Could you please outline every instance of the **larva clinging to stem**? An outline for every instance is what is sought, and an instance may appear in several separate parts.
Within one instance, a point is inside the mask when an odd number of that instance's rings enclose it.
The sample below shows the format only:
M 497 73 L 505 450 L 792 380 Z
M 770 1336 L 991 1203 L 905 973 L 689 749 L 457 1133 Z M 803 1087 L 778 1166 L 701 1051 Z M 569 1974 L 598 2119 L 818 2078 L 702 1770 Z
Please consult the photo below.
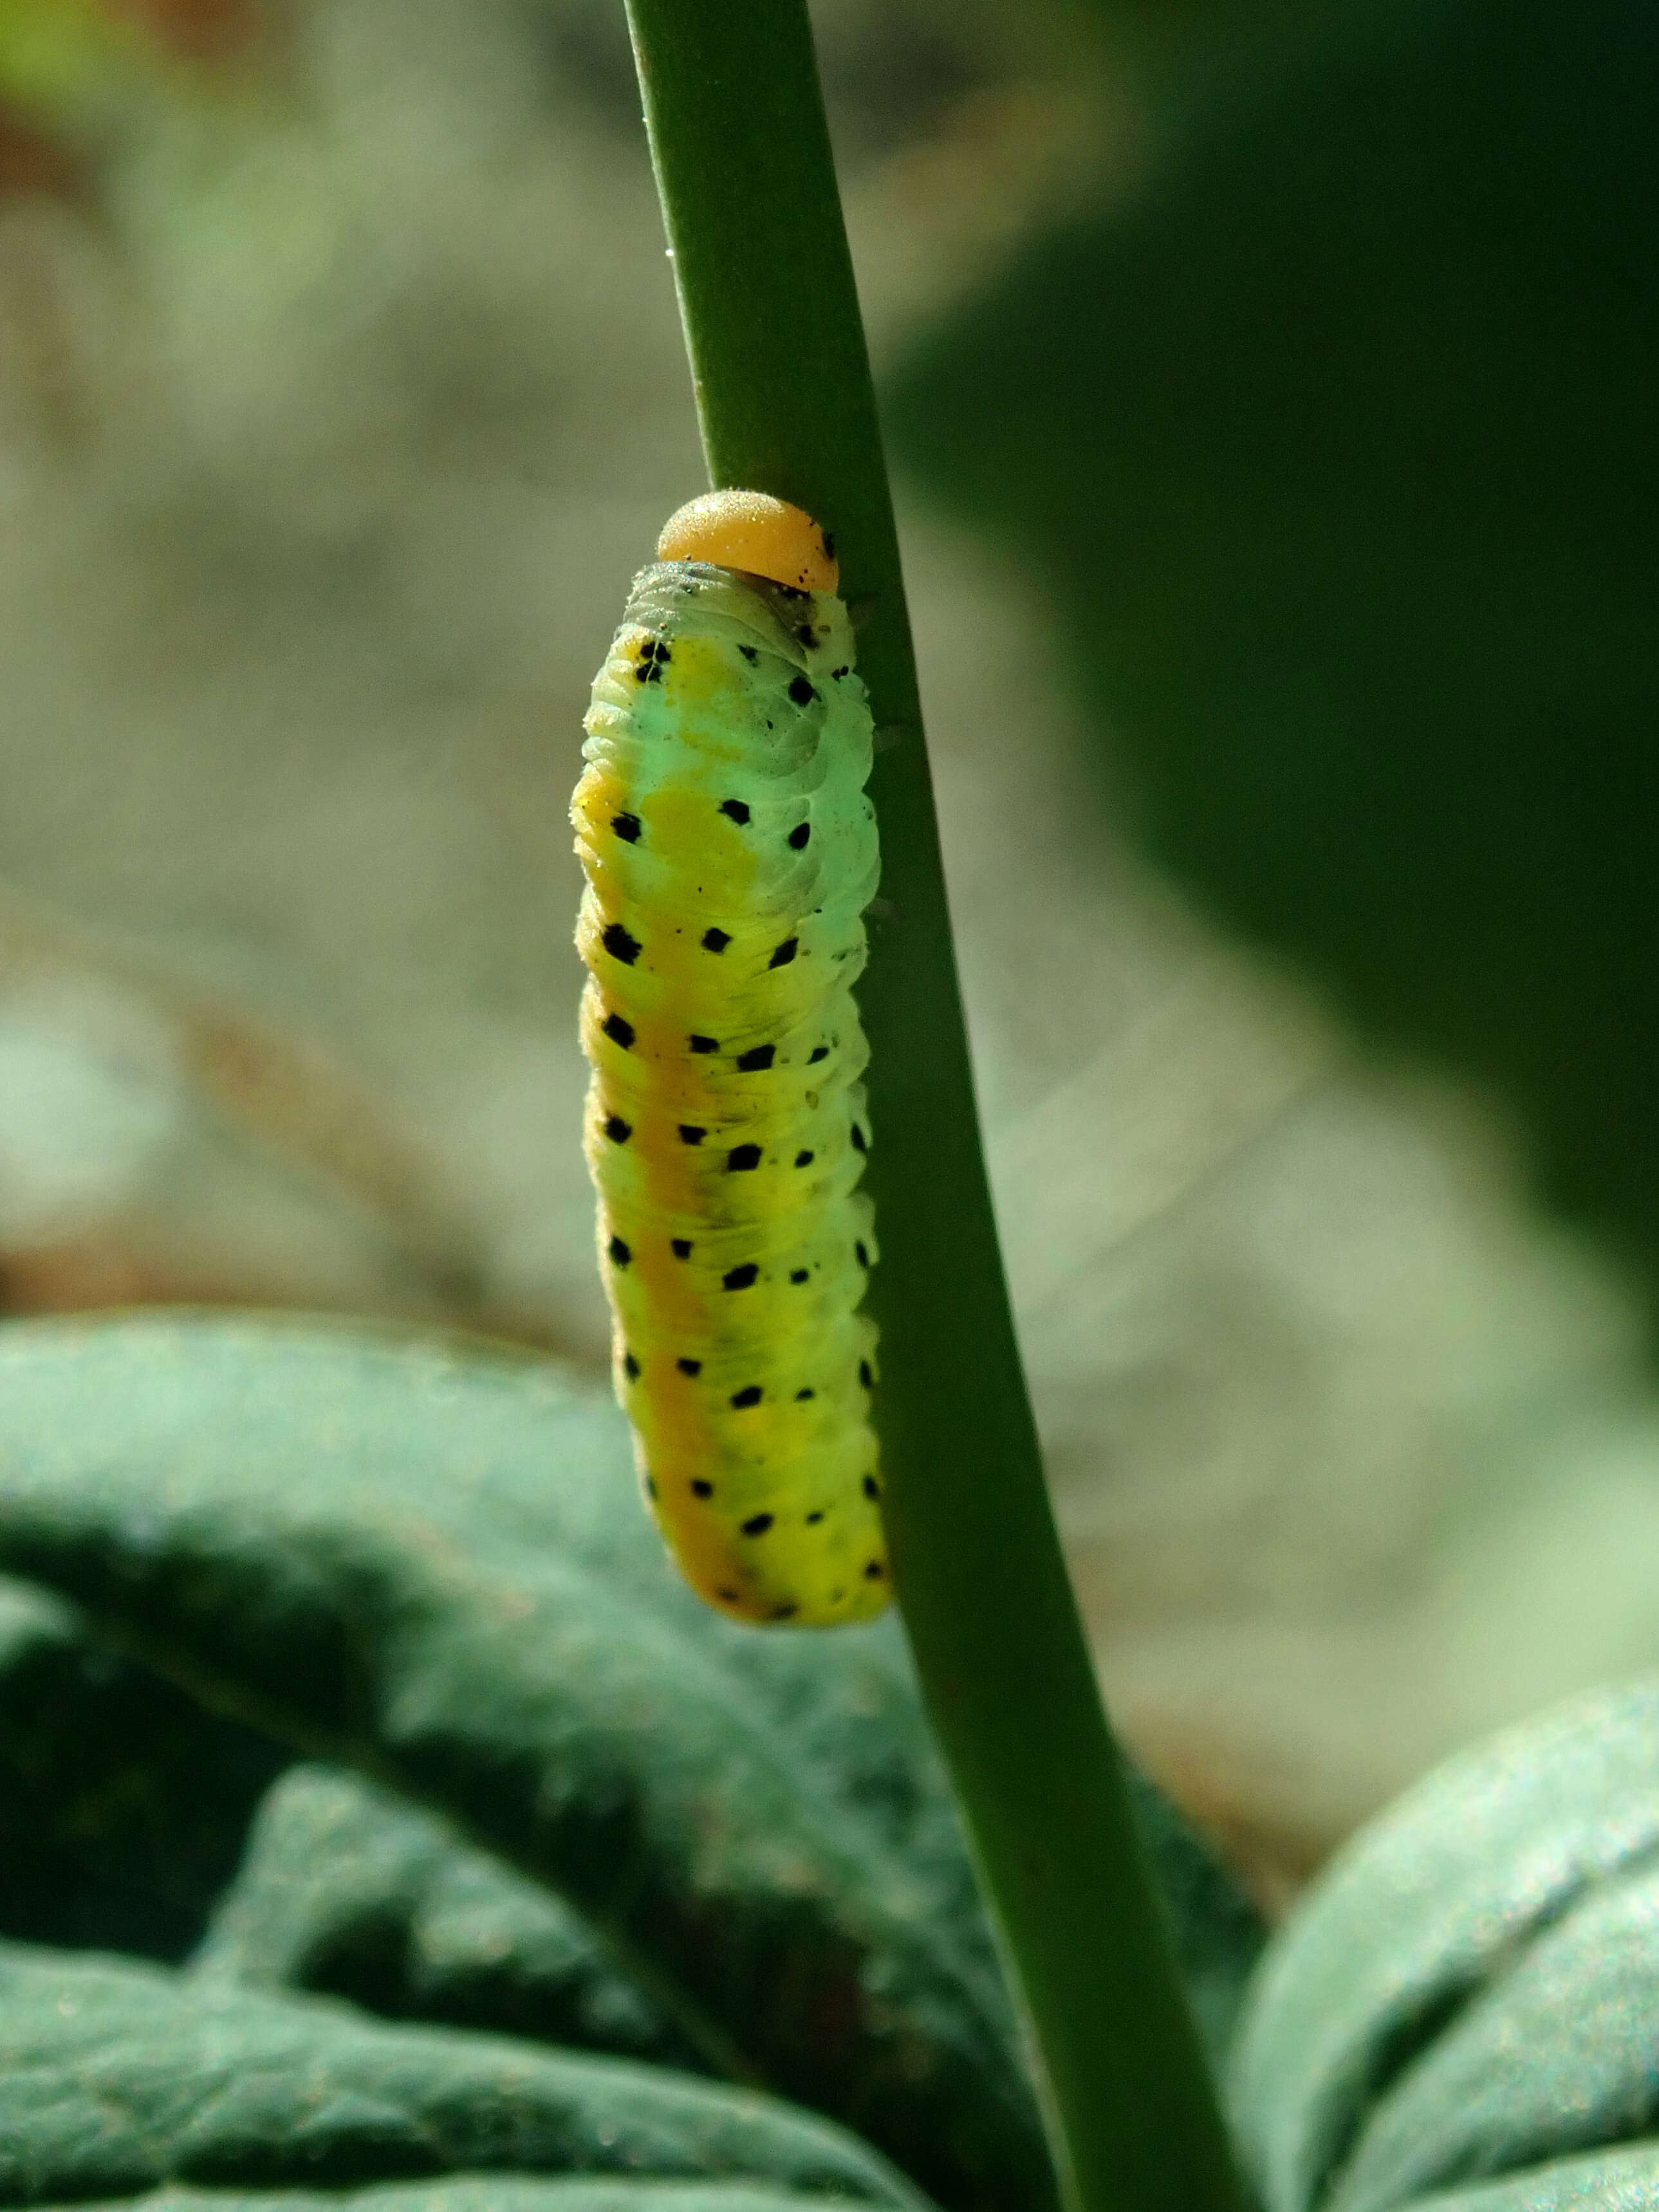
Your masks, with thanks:
M 875 1328 L 860 1310 L 876 1254 L 871 1201 L 858 1190 L 871 1135 L 860 1079 L 868 1054 L 851 991 L 866 957 L 863 918 L 879 873 L 875 817 L 866 794 L 873 731 L 830 542 L 802 511 L 757 493 L 721 492 L 690 502 L 665 526 L 655 563 L 641 572 L 593 694 L 573 816 L 586 883 L 576 939 L 589 970 L 581 1031 L 592 1069 L 584 1142 L 599 1198 L 600 1261 L 614 1320 L 614 1372 L 653 1511 L 687 1579 L 711 1605 L 750 1620 L 826 1626 L 871 1617 L 889 1595 L 877 1447 L 867 1407 L 875 1379 Z

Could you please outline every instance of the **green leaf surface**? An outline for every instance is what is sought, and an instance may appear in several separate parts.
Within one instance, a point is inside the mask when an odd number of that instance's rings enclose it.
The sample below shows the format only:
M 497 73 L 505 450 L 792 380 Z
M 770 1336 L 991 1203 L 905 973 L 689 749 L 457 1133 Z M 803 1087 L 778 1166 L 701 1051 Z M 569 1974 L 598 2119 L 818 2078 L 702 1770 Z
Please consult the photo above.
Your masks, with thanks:
M 701 2070 L 699 2057 L 616 1963 L 589 1927 L 563 1899 L 459 1838 L 447 1822 L 343 1768 L 299 1763 L 273 1786 L 253 1821 L 239 1875 L 220 1899 L 190 1968 L 195 1978 L 271 1989 L 300 1988 L 348 1997 L 370 2011 L 521 2034 Z
M 1046 2160 L 989 1941 L 895 1624 L 824 1638 L 746 1632 L 702 1608 L 672 1574 L 638 1503 L 623 1427 L 609 1401 L 530 1362 L 483 1359 L 365 1333 L 239 1322 L 153 1320 L 15 1328 L 0 1346 L 0 1558 L 77 1601 L 100 1634 L 277 1741 L 351 1765 L 446 1812 L 481 1843 L 568 1900 L 603 1936 L 623 1968 L 712 2070 L 764 2083 L 850 2121 L 943 2195 L 962 2203 L 1030 2200 L 1046 2187 Z
M 14 1591 L 33 1637 L 75 1656 L 76 1694 L 33 1781 L 38 1812 L 82 1771 L 62 1746 L 79 1735 L 121 1770 L 143 1768 L 143 1726 L 127 1743 L 98 1704 L 106 1680 L 172 1702 L 179 1745 L 166 1773 L 175 1807 L 213 1790 L 185 1748 L 193 1716 L 199 1760 L 222 1761 L 226 1742 L 304 1753 L 266 1797 L 192 1967 L 200 1990 L 309 1986 L 386 2014 L 623 2050 L 776 2089 L 854 2126 L 947 2203 L 1038 2203 L 1048 2185 L 1042 2144 L 988 1933 L 896 1619 L 831 1637 L 744 1629 L 701 1607 L 670 1570 L 638 1501 L 624 1427 L 610 1399 L 538 1364 L 348 1328 L 152 1316 L 114 1322 L 15 1325 L 0 1334 L 0 1560 L 58 1593 Z M 1261 1936 L 1254 1913 L 1170 1808 L 1143 1784 L 1137 1800 L 1192 1986 L 1219 2041 Z M 0 1647 L 0 1762 L 29 1705 L 9 1689 Z M 214 1832 L 252 1809 L 245 1788 Z M 76 1646 L 79 1621 L 108 1649 Z
M 701 2062 L 564 1899 L 460 1838 L 448 1823 L 344 1769 L 301 1762 L 279 1779 L 257 1814 L 240 1874 L 220 1900 L 191 1971 L 257 1987 L 299 1987 L 351 1998 L 371 2011 L 522 2033 L 696 2068 Z M 1136 1806 L 1169 1911 L 1187 1989 L 1215 2053 L 1223 2051 L 1263 1933 L 1256 1911 L 1160 1794 L 1137 1778 Z
M 236 1868 L 250 1814 L 288 1755 L 270 1741 L 203 1709 L 150 1671 L 92 1645 L 76 1609 L 41 1589 L 0 1579 L 0 1938 L 130 1951 L 160 1959 L 179 1960 L 198 1940 L 204 1914 Z
M 805 2195 L 743 2183 L 719 2184 L 593 2177 L 554 2179 L 492 2175 L 460 2177 L 420 2183 L 391 2183 L 324 2191 L 301 2189 L 270 2193 L 228 2189 L 168 2187 L 118 2200 L 75 2201 L 80 2212 L 810 2212 L 815 2200 Z
M 16 2203 L 137 2194 L 173 2181 L 223 2189 L 318 2187 L 476 2171 L 749 2179 L 780 2189 L 900 2206 L 922 2201 L 884 2160 L 842 2130 L 762 2095 L 642 2067 L 434 2028 L 386 2027 L 328 2002 L 194 1985 L 157 1967 L 0 1946 L 0 2202 Z
M 1506 2180 L 1422 2200 L 1425 2212 L 1652 2212 L 1659 2204 L 1659 2146 L 1648 2142 L 1626 2150 L 1562 2160 Z
M 1239 2038 L 1233 2078 L 1243 2142 L 1270 2212 L 1376 2212 L 1432 2200 L 1486 2204 L 1474 2185 L 1513 2174 L 1492 2207 L 1571 2204 L 1586 2165 L 1568 2156 L 1635 2142 L 1659 2119 L 1659 1689 L 1650 1681 L 1579 1699 L 1448 1763 L 1352 1843 L 1266 1954 Z

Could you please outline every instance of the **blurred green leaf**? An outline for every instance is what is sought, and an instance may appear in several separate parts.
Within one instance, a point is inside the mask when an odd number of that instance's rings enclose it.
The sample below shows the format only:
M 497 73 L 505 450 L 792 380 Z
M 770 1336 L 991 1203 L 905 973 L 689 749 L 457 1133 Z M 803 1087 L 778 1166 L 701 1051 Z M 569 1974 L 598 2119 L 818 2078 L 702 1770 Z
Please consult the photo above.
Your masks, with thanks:
M 371 2024 L 322 2001 L 190 1985 L 157 1968 L 0 1946 L 0 2196 L 15 2203 L 137 2193 L 179 2181 L 221 2189 L 346 2185 L 417 2176 L 482 2171 L 746 2179 L 771 2187 L 900 2206 L 921 2202 L 884 2161 L 845 2131 L 761 2095 L 635 2066 L 444 2031 Z
M 1387 2212 L 1397 2205 L 1487 2206 L 1480 2185 L 1502 2179 L 1491 2212 L 1532 2212 L 1582 2203 L 1633 2207 L 1659 2201 L 1659 2158 L 1640 2142 L 1659 2118 L 1659 1683 L 1583 1698 L 1449 1763 L 1353 1840 L 1274 1941 L 1261 1962 L 1237 2044 L 1234 2081 L 1243 2143 L 1269 2212 Z M 1616 2194 L 1611 2176 L 1625 2171 L 1635 2193 Z
M 700 1607 L 673 1576 L 638 1501 L 624 1428 L 610 1400 L 536 1364 L 346 1330 L 155 1319 L 15 1327 L 0 1336 L 0 1559 L 76 1601 L 97 1635 L 267 1737 L 370 1778 L 289 1774 L 267 1804 L 199 1960 L 200 1984 L 319 1982 L 387 2011 L 537 2033 L 581 2033 L 584 2005 L 612 2008 L 601 2045 L 625 2042 L 616 2009 L 632 1993 L 636 2047 L 767 2085 L 849 2122 L 950 2203 L 1029 2203 L 1046 2182 L 1042 2146 L 994 1955 L 896 1621 L 828 1637 L 746 1631 Z M 1148 1830 L 1192 1975 L 1218 2037 L 1260 1935 L 1253 1914 L 1171 1814 L 1146 1792 Z
M 1551 4 L 1437 0 L 1389 15 L 1346 10 L 1266 89 L 1213 58 L 1209 112 L 1187 116 L 1133 198 L 1048 236 L 917 349 L 887 394 L 895 452 L 945 501 L 1009 534 L 1054 592 L 1062 652 L 1114 781 L 1151 849 L 1231 923 L 1310 969 L 1382 1036 L 1475 1078 L 1530 1123 L 1550 1192 L 1659 1267 L 1659 894 L 1651 826 L 1659 817 L 1658 424 L 1650 384 L 1659 335 L 1659 90 L 1651 12 L 1627 0 Z

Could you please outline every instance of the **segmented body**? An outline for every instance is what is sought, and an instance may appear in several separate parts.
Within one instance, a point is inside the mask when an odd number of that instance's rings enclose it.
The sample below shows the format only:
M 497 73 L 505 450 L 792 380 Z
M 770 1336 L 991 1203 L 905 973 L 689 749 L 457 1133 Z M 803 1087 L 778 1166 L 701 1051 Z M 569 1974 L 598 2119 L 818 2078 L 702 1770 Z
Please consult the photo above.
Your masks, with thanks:
M 877 887 L 875 817 L 865 792 L 872 732 L 845 607 L 833 592 L 797 591 L 698 561 L 667 561 L 642 571 L 594 690 L 573 817 L 587 883 L 576 939 L 590 970 L 581 1030 L 592 1069 L 584 1141 L 599 1195 L 600 1263 L 614 1315 L 614 1369 L 652 1509 L 688 1580 L 711 1604 L 750 1620 L 831 1625 L 878 1613 L 889 1595 L 876 1443 L 868 1418 L 876 1331 L 859 1310 L 876 1253 L 871 1203 L 858 1189 L 870 1133 L 861 1082 L 868 1054 L 851 990 L 866 954 L 862 915 Z

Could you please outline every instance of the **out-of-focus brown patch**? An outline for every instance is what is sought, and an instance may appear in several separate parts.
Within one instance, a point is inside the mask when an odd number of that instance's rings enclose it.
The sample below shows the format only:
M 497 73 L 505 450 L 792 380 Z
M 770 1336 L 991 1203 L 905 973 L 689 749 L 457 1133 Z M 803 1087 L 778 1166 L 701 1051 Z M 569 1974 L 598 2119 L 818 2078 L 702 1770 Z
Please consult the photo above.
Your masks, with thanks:
M 94 1232 L 49 1243 L 0 1251 L 0 1316 L 51 1315 L 155 1304 L 243 1304 L 265 1302 L 249 1299 L 247 1285 L 206 1281 L 193 1272 L 168 1264 L 166 1257 L 124 1241 L 118 1224 L 100 1225 Z
M 0 200 L 28 197 L 47 197 L 84 206 L 88 197 L 88 163 L 82 152 L 11 102 L 0 99 Z
M 195 62 L 222 62 L 242 54 L 259 41 L 267 28 L 268 10 L 253 0 L 105 0 L 112 14 L 137 22 L 169 50 Z

